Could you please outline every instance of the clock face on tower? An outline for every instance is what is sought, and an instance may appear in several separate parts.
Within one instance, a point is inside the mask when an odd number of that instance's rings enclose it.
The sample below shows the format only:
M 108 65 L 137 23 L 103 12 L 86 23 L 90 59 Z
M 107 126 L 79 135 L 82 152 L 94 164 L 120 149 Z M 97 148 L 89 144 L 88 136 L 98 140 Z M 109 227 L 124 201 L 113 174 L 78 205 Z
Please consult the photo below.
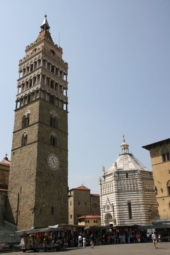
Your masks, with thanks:
M 47 161 L 48 165 L 49 166 L 51 170 L 57 170 L 59 167 L 59 162 L 58 157 L 54 154 L 50 154 L 48 157 Z

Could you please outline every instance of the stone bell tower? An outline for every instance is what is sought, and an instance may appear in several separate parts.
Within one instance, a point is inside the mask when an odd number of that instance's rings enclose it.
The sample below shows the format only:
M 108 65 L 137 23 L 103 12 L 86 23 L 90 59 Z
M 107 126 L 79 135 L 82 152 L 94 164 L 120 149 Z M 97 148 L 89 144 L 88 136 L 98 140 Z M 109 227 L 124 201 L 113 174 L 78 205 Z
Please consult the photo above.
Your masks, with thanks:
M 53 42 L 50 32 L 50 27 L 46 15 L 42 24 L 40 33 L 35 41 L 25 48 L 26 56 L 19 61 L 19 76 L 17 88 L 15 116 L 12 147 L 11 163 L 9 181 L 9 188 L 8 193 L 9 201 L 6 214 L 6 220 L 17 225 L 20 229 L 25 229 L 41 227 L 46 227 L 50 225 L 67 223 L 68 219 L 67 190 L 68 192 L 68 99 L 67 94 L 68 84 L 67 80 L 68 68 L 68 64 L 62 60 L 62 48 Z

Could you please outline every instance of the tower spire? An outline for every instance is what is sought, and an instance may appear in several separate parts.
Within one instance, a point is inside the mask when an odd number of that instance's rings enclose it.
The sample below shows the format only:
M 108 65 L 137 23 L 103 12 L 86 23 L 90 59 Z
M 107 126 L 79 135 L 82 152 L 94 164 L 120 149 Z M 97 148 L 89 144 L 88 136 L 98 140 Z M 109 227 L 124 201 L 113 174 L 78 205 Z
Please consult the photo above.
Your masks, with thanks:
M 45 14 L 44 19 L 41 26 L 40 25 L 41 30 L 39 34 L 37 39 L 39 40 L 40 39 L 45 39 L 45 38 L 53 43 L 53 41 L 49 31 L 50 27 L 48 22 L 47 19 L 47 14 L 46 16 Z
M 41 26 L 40 26 L 42 30 L 49 30 L 50 28 L 50 27 L 47 20 L 47 14 L 46 16 L 45 14 L 44 19 Z

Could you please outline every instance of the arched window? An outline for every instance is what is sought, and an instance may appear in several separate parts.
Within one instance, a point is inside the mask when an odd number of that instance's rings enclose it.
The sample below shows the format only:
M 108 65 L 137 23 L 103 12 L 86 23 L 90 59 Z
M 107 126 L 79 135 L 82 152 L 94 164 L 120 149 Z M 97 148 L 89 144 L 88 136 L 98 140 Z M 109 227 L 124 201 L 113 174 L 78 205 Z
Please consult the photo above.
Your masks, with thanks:
M 24 114 L 22 120 L 22 128 L 28 127 L 29 125 L 30 116 L 30 112 L 28 109 Z
M 28 127 L 29 125 L 29 113 L 28 115 L 24 115 L 22 119 L 22 128 Z
M 57 145 L 57 134 L 53 131 L 52 133 L 51 131 L 50 140 L 50 145 L 55 146 Z
M 168 196 L 169 195 L 170 197 L 170 179 L 167 183 Z
M 113 219 L 111 214 L 109 213 L 108 212 L 105 216 L 104 222 L 106 226 L 107 225 L 111 223 L 109 222 L 113 222 Z
M 57 128 L 57 117 L 50 116 L 50 126 L 56 128 Z
M 128 209 L 129 219 L 132 219 L 132 211 L 131 202 L 128 202 Z
M 58 127 L 58 120 L 57 113 L 53 110 L 51 110 L 50 113 L 50 126 L 56 128 Z
M 22 134 L 21 145 L 22 146 L 26 146 L 27 144 L 27 132 L 25 132 Z
M 55 53 L 54 50 L 51 49 L 50 51 L 54 57 Z

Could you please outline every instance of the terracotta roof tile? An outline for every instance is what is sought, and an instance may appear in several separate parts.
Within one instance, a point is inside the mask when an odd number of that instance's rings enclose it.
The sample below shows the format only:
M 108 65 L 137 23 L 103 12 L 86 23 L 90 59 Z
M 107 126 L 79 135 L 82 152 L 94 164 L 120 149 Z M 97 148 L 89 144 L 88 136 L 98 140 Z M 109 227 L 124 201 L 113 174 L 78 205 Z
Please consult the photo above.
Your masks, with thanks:
M 86 187 L 82 185 L 74 189 L 81 190 L 91 190 Z
M 0 165 L 6 166 L 10 166 L 10 162 L 6 163 L 4 162 L 0 162 Z
M 102 217 L 99 215 L 84 215 L 86 216 L 81 216 L 76 219 L 99 219 Z
M 91 196 L 101 196 L 98 194 L 91 194 Z

